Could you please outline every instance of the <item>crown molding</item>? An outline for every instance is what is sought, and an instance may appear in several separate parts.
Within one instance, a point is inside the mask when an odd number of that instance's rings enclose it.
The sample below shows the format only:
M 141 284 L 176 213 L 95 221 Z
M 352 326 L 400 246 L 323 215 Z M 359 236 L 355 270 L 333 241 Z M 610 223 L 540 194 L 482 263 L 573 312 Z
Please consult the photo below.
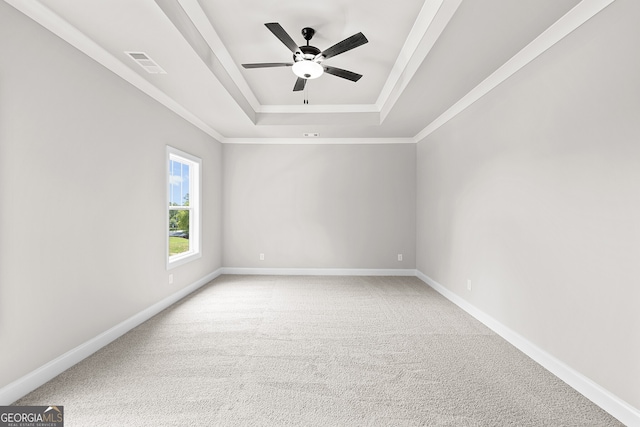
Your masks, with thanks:
M 425 2 L 403 47 L 385 85 L 382 90 L 376 103 L 381 115 L 381 122 L 383 122 L 398 100 L 427 56 L 463 0 L 434 0 Z
M 215 49 L 216 64 L 206 64 L 256 125 L 278 125 L 362 123 L 372 125 L 380 125 L 403 91 L 457 9 L 462 0 L 426 0 L 413 28 L 375 105 L 262 105 L 258 102 L 196 0 L 155 0 L 166 15 L 167 5 L 183 8 L 182 15 L 174 18 L 184 21 L 185 16 L 203 36 L 197 48 Z M 4 1 L 174 112 L 221 143 L 277 144 L 343 144 L 418 143 L 485 95 L 616 0 L 583 0 L 442 114 L 411 138 L 229 138 L 225 137 L 160 89 L 133 70 L 44 5 L 40 0 L 4 0 Z
M 294 113 L 294 114 L 337 113 L 379 113 L 379 109 L 374 104 L 341 104 L 331 105 L 299 104 L 297 105 L 261 105 L 256 111 L 256 113 L 275 114 Z
M 161 90 L 138 74 L 113 55 L 37 0 L 3 0 L 7 3 L 97 62 L 174 112 L 218 141 L 225 139 L 222 135 Z
M 488 77 L 427 126 L 414 137 L 414 142 L 418 143 L 467 108 L 532 61 L 616 0 L 583 0 L 573 8 Z
M 224 138 L 221 142 L 225 144 L 245 144 L 268 145 L 342 145 L 389 144 L 414 144 L 413 138 L 407 138 Z
M 231 79 L 233 83 L 255 112 L 259 111 L 261 106 L 258 100 L 243 77 L 238 67 L 233 60 L 231 56 L 197 0 L 176 0 L 181 7 L 186 15 L 191 21 L 211 50 Z M 217 78 L 219 73 L 212 69 Z M 175 21 L 169 17 L 175 26 Z M 186 41 L 191 44 L 191 40 Z M 231 93 L 228 88 L 225 88 Z
M 349 106 L 335 105 L 312 106 L 308 105 L 261 105 L 226 48 L 197 0 L 157 0 L 165 4 L 173 1 L 177 1 L 183 11 L 207 44 L 212 56 L 216 57 L 230 79 L 226 80 L 222 70 L 211 68 L 212 72 L 222 83 L 237 103 L 242 106 L 245 100 L 250 104 L 254 114 L 245 111 L 254 124 L 304 124 L 335 123 L 326 119 L 313 119 L 313 115 L 323 113 L 376 113 L 374 114 L 355 114 L 348 118 L 349 123 L 368 124 L 381 124 L 387 116 L 457 9 L 462 0 L 426 0 L 394 65 L 375 103 Z M 167 6 L 162 6 L 163 11 L 177 27 L 185 25 L 184 20 L 177 16 L 178 12 Z M 196 51 L 203 46 L 193 46 L 199 42 L 181 30 L 187 41 Z M 298 115 L 295 122 L 285 115 Z

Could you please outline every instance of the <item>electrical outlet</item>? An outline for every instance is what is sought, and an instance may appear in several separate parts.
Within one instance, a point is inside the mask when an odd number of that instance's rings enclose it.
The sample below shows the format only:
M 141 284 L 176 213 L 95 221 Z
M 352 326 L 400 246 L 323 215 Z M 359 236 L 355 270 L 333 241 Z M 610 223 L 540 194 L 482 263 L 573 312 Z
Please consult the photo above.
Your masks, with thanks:
M 260 253 L 259 258 L 261 261 L 264 261 L 265 257 L 264 253 Z
M 169 284 L 173 284 L 173 280 L 174 280 L 173 274 L 169 274 L 168 277 L 168 282 Z
M 398 254 L 397 257 L 398 261 L 403 261 L 403 254 Z
M 467 288 L 470 292 L 472 289 L 472 282 L 469 278 L 467 281 Z

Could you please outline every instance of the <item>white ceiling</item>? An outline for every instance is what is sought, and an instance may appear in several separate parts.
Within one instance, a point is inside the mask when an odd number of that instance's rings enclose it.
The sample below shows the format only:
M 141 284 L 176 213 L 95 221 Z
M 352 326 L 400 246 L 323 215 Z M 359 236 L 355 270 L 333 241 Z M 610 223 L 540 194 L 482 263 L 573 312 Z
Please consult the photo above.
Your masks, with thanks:
M 233 0 L 4 0 L 222 142 L 416 142 L 513 74 L 614 0 L 407 0 L 398 3 L 385 0 Z M 290 68 L 245 69 L 239 64 L 258 62 L 292 62 L 292 53 L 263 24 L 277 21 L 300 46 L 305 43 L 300 31 L 308 25 L 317 31 L 310 44 L 322 50 L 358 32 L 364 33 L 369 43 L 326 60 L 325 64 L 364 74 L 357 83 L 326 74 L 307 83 L 308 106 L 303 104 L 304 92 L 292 92 L 296 78 Z M 167 74 L 148 74 L 124 52 L 144 52 L 164 69 Z M 319 132 L 319 139 L 302 139 L 304 132 Z

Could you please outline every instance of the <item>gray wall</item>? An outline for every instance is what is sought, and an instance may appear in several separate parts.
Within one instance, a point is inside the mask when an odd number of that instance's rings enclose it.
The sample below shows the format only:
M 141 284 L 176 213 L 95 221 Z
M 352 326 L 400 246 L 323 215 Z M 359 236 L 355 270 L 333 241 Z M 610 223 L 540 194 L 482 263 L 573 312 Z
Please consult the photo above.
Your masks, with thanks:
M 224 267 L 286 268 L 415 268 L 415 144 L 378 145 L 223 145 L 224 189 L 223 203 L 224 239 Z M 265 253 L 265 261 L 259 261 L 259 253 Z M 397 253 L 403 253 L 403 262 L 397 260 Z
M 637 308 L 640 297 L 640 191 L 640 123 L 640 61 L 638 53 L 640 2 L 620 0 L 418 145 L 272 145 L 222 146 L 1 1 L 0 11 L 0 301 L 0 388 L 220 267 L 416 268 L 631 404 L 640 408 L 640 319 Z M 203 158 L 203 258 L 172 271 L 176 283 L 168 286 L 165 265 L 165 148 L 166 143 Z M 466 291 L 466 279 L 472 279 L 473 291 Z M 403 263 L 396 260 L 397 252 L 405 254 Z
M 638 53 L 640 1 L 619 0 L 423 141 L 418 145 L 417 202 L 417 268 L 519 334 L 629 403 L 640 409 L 640 164 L 640 57 Z M 466 289 L 467 280 L 472 279 L 472 292 Z
M 221 267 L 221 148 L 220 144 L 6 4 L 0 1 L 0 182 L 2 205 L 0 214 L 0 388 Z M 165 148 L 167 143 L 203 158 L 203 255 L 201 259 L 172 271 L 175 281 L 169 286 L 165 264 L 165 193 Z

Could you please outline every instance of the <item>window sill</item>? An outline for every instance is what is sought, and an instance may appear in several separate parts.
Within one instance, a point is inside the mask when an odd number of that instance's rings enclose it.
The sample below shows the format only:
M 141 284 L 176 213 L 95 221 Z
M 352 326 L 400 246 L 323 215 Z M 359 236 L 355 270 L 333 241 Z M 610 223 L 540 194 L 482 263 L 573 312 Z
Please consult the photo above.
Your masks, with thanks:
M 167 262 L 167 271 L 172 269 L 190 262 L 202 257 L 200 251 L 195 253 L 188 253 L 174 256 L 170 258 Z

